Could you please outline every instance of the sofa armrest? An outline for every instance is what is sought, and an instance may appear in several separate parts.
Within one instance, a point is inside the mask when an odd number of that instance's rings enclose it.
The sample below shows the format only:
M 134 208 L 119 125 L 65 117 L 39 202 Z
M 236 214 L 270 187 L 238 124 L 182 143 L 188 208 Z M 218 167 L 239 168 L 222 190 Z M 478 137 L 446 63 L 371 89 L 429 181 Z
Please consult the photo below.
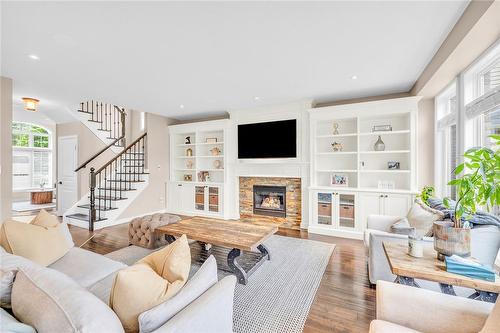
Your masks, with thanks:
M 183 333 L 187 332 L 222 333 L 233 333 L 233 305 L 234 291 L 236 283 L 236 277 L 231 275 L 224 278 L 189 305 L 186 307 L 167 322 L 152 333 Z
M 494 305 L 490 303 L 439 293 L 419 288 L 411 287 L 383 281 L 378 281 L 377 286 L 376 309 L 377 315 L 377 319 L 387 321 L 419 331 L 429 333 L 449 333 L 451 328 L 454 333 L 466 333 L 479 332 L 483 326 Z
M 398 220 L 402 219 L 402 217 L 383 215 L 369 215 L 367 219 L 367 228 L 370 229 L 389 232 L 391 231 L 391 225 L 398 221 Z
M 383 242 L 400 242 L 405 241 L 409 238 L 405 235 L 395 234 L 387 232 L 375 230 L 365 230 L 365 239 L 368 239 L 368 270 L 370 283 L 374 284 L 379 280 L 390 281 L 394 281 L 395 277 L 392 273 L 383 247 Z M 434 240 L 428 237 L 424 237 L 424 241 L 431 242 Z

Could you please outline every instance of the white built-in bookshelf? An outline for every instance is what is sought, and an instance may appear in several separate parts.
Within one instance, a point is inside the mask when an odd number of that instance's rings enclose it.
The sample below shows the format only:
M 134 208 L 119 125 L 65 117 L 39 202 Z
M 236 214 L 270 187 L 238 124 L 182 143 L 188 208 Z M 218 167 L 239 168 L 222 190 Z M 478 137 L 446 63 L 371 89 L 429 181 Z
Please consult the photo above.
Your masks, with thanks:
M 187 132 L 171 135 L 174 141 L 172 154 L 173 160 L 171 174 L 171 180 L 181 182 L 189 182 L 213 184 L 223 184 L 225 179 L 224 146 L 224 130 L 210 130 L 206 131 Z M 204 173 L 209 177 L 204 176 L 200 173 Z
M 413 168 L 414 163 L 412 153 L 414 149 L 411 138 L 413 131 L 412 112 L 403 110 L 395 110 L 391 113 L 380 114 L 374 116 L 360 110 L 357 115 L 350 117 L 341 112 L 335 113 L 320 114 L 311 117 L 312 180 L 313 186 L 328 187 L 341 187 L 345 189 L 352 189 L 381 190 L 386 189 L 410 191 L 412 186 Z M 332 183 L 331 179 L 335 175 L 346 177 L 348 186 L 339 186 Z M 385 150 L 380 151 L 374 150 L 374 144 L 377 142 L 379 135 L 385 145 Z M 374 131 L 374 126 L 388 125 L 393 130 L 381 131 Z M 390 161 L 400 163 L 398 168 L 389 168 Z M 343 147 L 335 152 L 332 146 L 335 142 Z M 335 133 L 335 126 L 339 133 Z

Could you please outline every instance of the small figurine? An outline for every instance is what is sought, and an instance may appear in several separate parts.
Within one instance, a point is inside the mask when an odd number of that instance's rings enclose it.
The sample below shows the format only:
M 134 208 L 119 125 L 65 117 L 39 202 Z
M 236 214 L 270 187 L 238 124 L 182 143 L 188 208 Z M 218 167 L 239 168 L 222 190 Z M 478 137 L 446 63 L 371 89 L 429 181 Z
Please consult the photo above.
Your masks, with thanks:
M 190 138 L 191 140 L 190 136 L 188 136 L 184 139 L 186 140 L 185 143 L 186 144 L 191 144 Z
M 338 152 L 343 150 L 343 145 L 341 143 L 337 142 L 333 142 L 331 145 L 334 152 Z
M 210 149 L 210 151 L 213 156 L 217 156 L 220 155 L 221 151 L 218 147 L 213 147 L 215 148 Z
M 339 129 L 339 124 L 335 122 L 333 124 L 333 135 L 337 135 L 339 134 L 338 127 Z
M 191 160 L 187 160 L 186 163 L 186 168 L 188 169 L 192 169 L 193 165 L 193 161 Z
M 186 156 L 193 156 L 193 150 L 190 148 L 189 147 L 186 151 Z

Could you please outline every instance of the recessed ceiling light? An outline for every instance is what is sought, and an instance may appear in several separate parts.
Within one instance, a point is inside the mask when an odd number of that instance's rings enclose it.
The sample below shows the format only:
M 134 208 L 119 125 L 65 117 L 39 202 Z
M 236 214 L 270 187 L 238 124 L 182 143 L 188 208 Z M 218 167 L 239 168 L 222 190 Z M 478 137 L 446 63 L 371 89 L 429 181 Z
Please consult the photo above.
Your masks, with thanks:
M 30 54 L 29 57 L 30 58 L 34 60 L 39 60 L 40 59 L 39 56 L 38 56 L 34 54 Z
M 260 101 L 260 97 L 256 96 L 255 95 L 254 100 L 258 101 L 259 99 Z
M 185 107 L 182 103 L 179 107 L 182 109 Z
M 355 75 L 354 74 L 351 78 L 352 80 L 356 80 L 358 77 Z

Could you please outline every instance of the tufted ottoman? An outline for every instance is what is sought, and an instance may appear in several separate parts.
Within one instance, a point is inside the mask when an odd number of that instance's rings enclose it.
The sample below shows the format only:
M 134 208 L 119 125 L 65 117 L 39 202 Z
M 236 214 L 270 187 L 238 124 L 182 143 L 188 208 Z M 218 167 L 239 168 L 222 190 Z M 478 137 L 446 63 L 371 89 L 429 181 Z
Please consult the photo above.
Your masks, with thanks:
M 163 213 L 157 213 L 157 214 L 142 216 L 144 217 L 134 218 L 129 224 L 129 244 L 131 244 L 150 249 L 154 249 L 167 244 L 167 242 L 164 238 L 164 236 L 155 234 L 155 229 L 162 226 L 180 221 L 180 217 L 179 216 Z

